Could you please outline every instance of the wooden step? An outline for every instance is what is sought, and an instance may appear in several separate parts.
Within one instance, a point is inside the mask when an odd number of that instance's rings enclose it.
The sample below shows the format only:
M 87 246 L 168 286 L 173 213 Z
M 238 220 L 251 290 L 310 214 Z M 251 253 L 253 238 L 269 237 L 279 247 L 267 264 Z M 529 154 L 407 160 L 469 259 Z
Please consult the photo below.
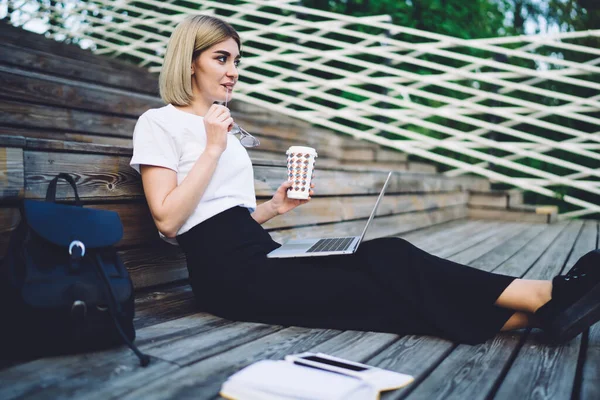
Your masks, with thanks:
M 157 75 L 150 74 L 147 69 L 123 61 L 108 57 L 100 57 L 73 44 L 69 44 L 52 40 L 45 40 L 38 34 L 8 25 L 4 21 L 0 21 L 0 35 L 2 39 L 0 46 L 0 62 L 34 71 L 53 74 L 57 76 L 81 79 L 85 81 L 96 82 L 104 85 L 125 88 L 135 91 L 158 95 Z
M 522 191 L 518 189 L 506 190 L 508 191 L 500 190 L 494 190 L 481 192 L 479 191 L 470 191 L 469 205 L 474 206 L 479 206 L 486 207 L 484 206 L 499 207 L 511 207 L 523 204 L 523 198 Z
M 554 206 L 519 205 L 511 208 L 495 207 L 488 206 L 488 207 L 469 206 L 469 217 L 476 219 L 486 219 L 510 221 L 527 222 L 552 223 L 556 222 L 558 219 L 558 207 Z

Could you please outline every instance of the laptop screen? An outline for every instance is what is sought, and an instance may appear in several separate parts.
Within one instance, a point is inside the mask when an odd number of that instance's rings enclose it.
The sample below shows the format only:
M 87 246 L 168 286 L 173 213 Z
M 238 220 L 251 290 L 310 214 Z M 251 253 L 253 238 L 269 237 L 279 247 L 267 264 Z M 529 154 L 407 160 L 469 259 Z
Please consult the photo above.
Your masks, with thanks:
M 391 177 L 393 173 L 389 172 L 386 180 L 381 191 L 372 211 L 370 216 L 364 228 L 359 240 L 357 244 L 357 248 L 359 246 L 362 241 L 365 235 L 369 225 L 372 221 L 376 213 L 376 211 L 383 197 L 390 180 Z

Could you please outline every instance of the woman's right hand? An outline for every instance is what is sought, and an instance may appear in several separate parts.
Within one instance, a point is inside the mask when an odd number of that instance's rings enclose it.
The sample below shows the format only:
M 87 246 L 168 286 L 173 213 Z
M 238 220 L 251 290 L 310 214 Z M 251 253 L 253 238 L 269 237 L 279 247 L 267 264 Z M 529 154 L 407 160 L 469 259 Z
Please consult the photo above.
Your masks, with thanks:
M 227 134 L 233 125 L 233 120 L 231 117 L 229 109 L 223 105 L 213 104 L 209 109 L 204 117 L 204 123 L 206 131 L 207 142 L 206 147 L 206 151 L 214 151 L 219 155 L 227 148 Z

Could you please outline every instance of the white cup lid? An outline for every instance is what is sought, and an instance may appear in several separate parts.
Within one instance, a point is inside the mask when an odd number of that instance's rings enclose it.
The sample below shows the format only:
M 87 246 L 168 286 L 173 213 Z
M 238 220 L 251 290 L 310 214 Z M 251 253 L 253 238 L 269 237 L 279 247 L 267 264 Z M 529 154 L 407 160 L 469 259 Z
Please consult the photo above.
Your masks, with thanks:
M 304 146 L 290 146 L 286 152 L 286 154 L 295 153 L 301 153 L 305 154 L 307 153 L 316 157 L 317 157 L 317 153 L 315 149 L 310 147 Z

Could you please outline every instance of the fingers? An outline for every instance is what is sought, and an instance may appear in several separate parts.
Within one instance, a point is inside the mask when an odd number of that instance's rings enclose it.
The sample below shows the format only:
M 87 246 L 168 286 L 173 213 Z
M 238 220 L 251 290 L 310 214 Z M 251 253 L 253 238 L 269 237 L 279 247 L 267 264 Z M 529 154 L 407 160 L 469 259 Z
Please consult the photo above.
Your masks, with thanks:
M 231 118 L 230 114 L 230 110 L 226 107 L 222 105 L 218 104 L 213 104 L 209 109 L 203 118 L 210 120 L 214 120 L 220 122 L 225 122 L 226 120 Z

